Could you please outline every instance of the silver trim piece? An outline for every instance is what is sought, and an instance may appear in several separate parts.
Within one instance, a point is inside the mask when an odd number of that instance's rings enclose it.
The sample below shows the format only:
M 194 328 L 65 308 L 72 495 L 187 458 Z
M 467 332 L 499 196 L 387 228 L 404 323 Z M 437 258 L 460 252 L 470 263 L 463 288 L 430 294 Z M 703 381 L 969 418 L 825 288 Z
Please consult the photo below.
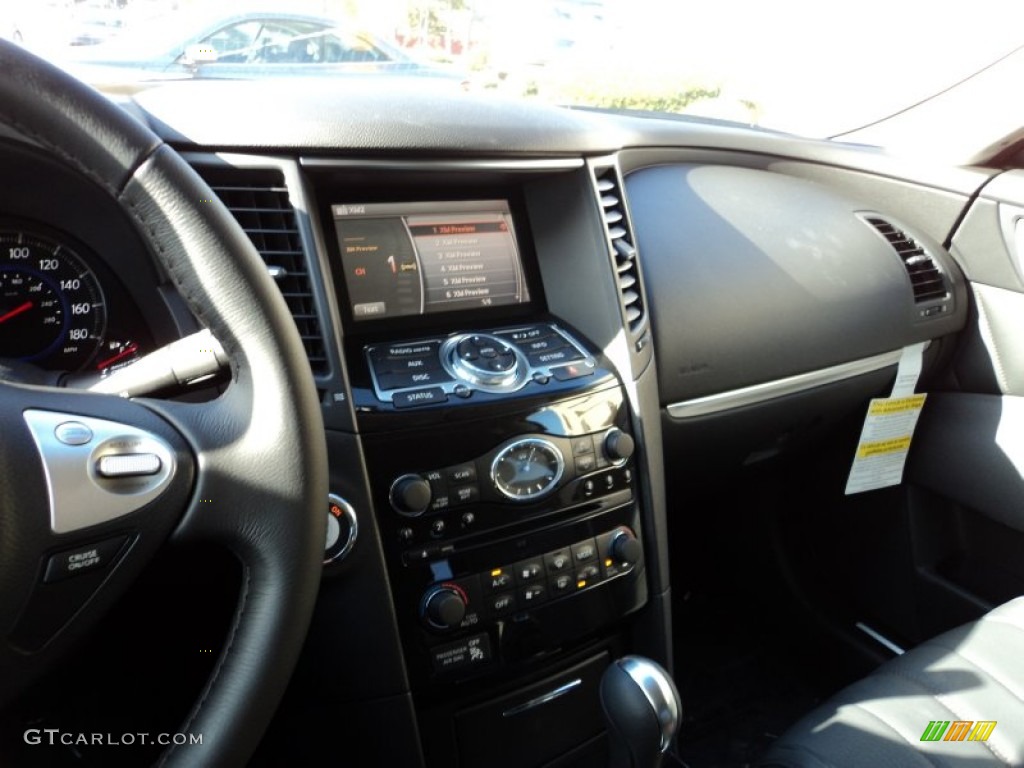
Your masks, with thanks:
M 340 562 L 352 551 L 358 537 L 359 526 L 355 510 L 346 500 L 333 493 L 328 495 L 328 504 L 335 504 L 341 508 L 349 525 L 349 537 L 338 553 L 332 556 L 326 556 L 332 547 L 336 545 L 337 541 L 325 548 L 325 555 L 324 564 Z
M 673 681 L 664 668 L 652 660 L 638 656 L 625 656 L 615 662 L 638 686 L 651 705 L 661 728 L 661 741 L 660 748 L 663 753 L 668 749 L 680 723 L 681 704 L 679 694 Z
M 871 357 L 777 380 L 671 404 L 665 408 L 671 417 L 679 420 L 713 414 L 732 409 L 761 403 L 773 399 L 870 373 L 898 364 L 902 354 L 902 349 Z
M 559 698 L 563 696 L 582 685 L 582 679 L 578 678 L 538 697 L 504 711 L 501 715 L 506 718 L 515 716 L 536 708 Z
M 80 415 L 29 409 L 23 414 L 41 458 L 47 483 L 51 530 L 58 534 L 68 533 L 113 520 L 136 511 L 158 497 L 168 486 L 176 468 L 175 456 L 169 445 L 160 437 L 130 425 Z M 153 474 L 116 477 L 104 477 L 97 469 L 103 458 L 150 454 L 159 461 L 160 468 Z M 89 442 L 78 445 L 65 445 L 55 436 L 58 428 L 71 419 L 88 427 L 94 435 Z
M 530 375 L 530 367 L 526 356 L 515 344 L 488 333 L 470 333 L 449 337 L 442 345 L 440 351 L 441 362 L 446 371 L 456 378 L 484 392 L 495 393 L 513 392 L 525 385 Z M 457 352 L 459 344 L 474 337 L 480 337 L 491 340 L 501 347 L 507 347 L 516 360 L 510 369 L 500 372 L 493 372 L 462 359 Z
M 898 656 L 904 654 L 905 650 L 878 632 L 862 622 L 856 622 L 855 627 L 863 632 L 880 644 Z
M 583 158 L 560 158 L 525 160 L 498 159 L 494 160 L 389 160 L 301 157 L 298 162 L 302 168 L 364 168 L 380 170 L 417 171 L 451 171 L 480 170 L 521 172 L 563 170 L 574 170 L 584 167 Z

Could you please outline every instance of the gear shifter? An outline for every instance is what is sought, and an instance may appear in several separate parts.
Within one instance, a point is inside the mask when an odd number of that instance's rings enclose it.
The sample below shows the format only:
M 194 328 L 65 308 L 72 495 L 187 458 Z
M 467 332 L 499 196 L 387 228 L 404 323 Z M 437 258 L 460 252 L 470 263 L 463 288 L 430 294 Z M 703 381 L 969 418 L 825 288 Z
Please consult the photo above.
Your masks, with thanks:
M 610 748 L 610 768 L 658 768 L 677 730 L 681 719 L 681 704 L 678 692 L 671 678 L 663 668 L 652 660 L 638 656 L 626 656 L 612 663 L 604 672 L 600 685 L 600 698 L 607 725 Z

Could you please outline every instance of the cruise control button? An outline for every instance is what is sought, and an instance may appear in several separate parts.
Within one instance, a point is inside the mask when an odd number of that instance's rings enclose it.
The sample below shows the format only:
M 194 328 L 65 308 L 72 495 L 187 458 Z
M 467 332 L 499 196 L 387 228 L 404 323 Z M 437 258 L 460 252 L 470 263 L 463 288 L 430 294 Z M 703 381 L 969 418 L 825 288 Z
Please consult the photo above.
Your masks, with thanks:
M 117 557 L 129 537 L 121 536 L 112 539 L 67 550 L 51 556 L 48 561 L 43 579 L 44 583 L 51 583 L 108 567 Z
M 405 408 L 431 404 L 442 403 L 447 401 L 447 396 L 440 387 L 419 390 L 406 392 L 401 392 L 394 394 L 392 401 L 393 406 L 397 408 Z

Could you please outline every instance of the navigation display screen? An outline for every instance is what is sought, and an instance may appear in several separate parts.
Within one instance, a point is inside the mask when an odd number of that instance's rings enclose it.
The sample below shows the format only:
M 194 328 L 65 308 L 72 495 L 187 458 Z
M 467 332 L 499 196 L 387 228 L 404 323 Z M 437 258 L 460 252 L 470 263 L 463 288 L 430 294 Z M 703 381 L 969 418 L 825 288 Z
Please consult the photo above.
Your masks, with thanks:
M 507 200 L 354 204 L 333 204 L 332 210 L 352 316 L 358 321 L 526 303 L 530 301 Z

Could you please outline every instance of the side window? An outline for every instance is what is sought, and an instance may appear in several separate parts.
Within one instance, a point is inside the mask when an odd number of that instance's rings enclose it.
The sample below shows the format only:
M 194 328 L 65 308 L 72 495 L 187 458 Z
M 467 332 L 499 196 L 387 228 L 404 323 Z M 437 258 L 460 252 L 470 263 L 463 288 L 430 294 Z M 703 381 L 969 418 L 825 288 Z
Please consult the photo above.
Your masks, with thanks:
M 325 31 L 312 38 L 310 42 L 315 44 L 320 56 L 318 61 L 325 63 L 376 62 L 391 60 L 389 56 L 364 38 L 357 36 L 344 36 L 334 31 Z
M 257 21 L 248 21 L 222 28 L 205 39 L 201 41 L 201 45 L 208 45 L 216 51 L 218 63 L 244 63 L 250 60 L 249 56 L 253 49 L 254 43 L 261 31 L 263 24 Z

